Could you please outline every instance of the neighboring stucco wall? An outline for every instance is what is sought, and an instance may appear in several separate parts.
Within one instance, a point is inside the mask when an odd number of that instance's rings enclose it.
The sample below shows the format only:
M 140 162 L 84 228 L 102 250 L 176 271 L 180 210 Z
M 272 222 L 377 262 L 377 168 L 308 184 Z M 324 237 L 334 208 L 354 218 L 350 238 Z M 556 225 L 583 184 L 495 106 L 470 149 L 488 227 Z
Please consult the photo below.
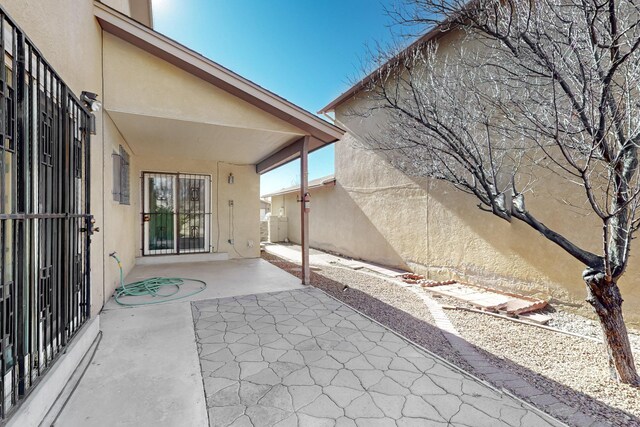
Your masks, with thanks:
M 336 118 L 349 132 L 335 147 L 335 174 L 338 185 L 334 188 L 312 192 L 311 230 L 311 245 L 384 264 L 402 266 L 403 262 L 409 267 L 434 279 L 455 277 L 486 285 L 507 288 L 556 299 L 585 314 L 590 314 L 591 310 L 584 301 L 586 294 L 581 276 L 584 267 L 565 252 L 518 220 L 509 223 L 478 209 L 476 200 L 445 183 L 409 178 L 394 168 L 377 153 L 362 148 L 357 138 L 382 122 L 373 122 L 347 114 L 348 109 L 361 100 L 353 100 L 337 110 Z M 589 250 L 598 252 L 601 243 L 599 229 L 593 218 L 571 212 L 560 200 L 563 196 L 576 191 L 565 183 L 546 178 L 546 185 L 527 198 L 528 209 L 541 221 Z M 632 254 L 629 269 L 621 283 L 626 317 L 630 324 L 640 325 L 640 313 L 635 309 L 640 303 L 640 288 L 633 285 L 640 276 L 640 268 Z M 289 214 L 294 196 L 284 200 L 290 226 L 290 240 L 299 241 L 299 219 Z M 273 203 L 273 212 L 277 213 L 280 205 Z
M 386 126 L 380 110 L 366 117 L 352 112 L 365 110 L 373 101 L 362 93 L 339 106 L 335 112 L 337 124 L 349 132 L 335 147 L 335 175 L 338 186 L 324 195 L 312 193 L 311 224 L 325 224 L 311 235 L 311 245 L 384 264 L 401 266 L 403 262 L 409 267 L 434 279 L 454 277 L 485 285 L 501 287 L 555 299 L 584 314 L 591 315 L 593 310 L 585 303 L 586 291 L 581 276 L 584 266 L 561 249 L 518 220 L 507 222 L 478 209 L 476 199 L 457 190 L 447 183 L 410 178 L 391 166 L 380 153 L 362 148 L 367 135 L 380 132 Z M 596 253 L 601 253 L 601 226 L 593 215 L 585 215 L 568 208 L 564 201 L 577 205 L 584 204 L 583 190 L 547 172 L 539 175 L 535 193 L 527 194 L 526 203 L 530 212 L 549 227 L 559 232 L 581 247 Z M 625 303 L 624 308 L 627 321 L 636 326 L 640 326 L 640 287 L 634 286 L 640 277 L 640 267 L 633 250 L 628 270 L 620 284 Z M 439 38 L 439 58 L 452 54 L 461 44 L 461 33 L 451 32 Z M 464 44 L 467 51 L 483 46 L 466 40 Z M 300 225 L 290 219 L 290 233 Z M 324 239 L 335 236 L 328 242 Z
M 16 22 L 74 93 L 78 95 L 84 90 L 97 93 L 102 100 L 101 46 L 101 29 L 93 15 L 93 1 L 81 0 L 53 1 L 31 0 L 2 0 L 2 6 Z M 92 237 L 91 251 L 92 313 L 96 313 L 102 308 L 103 294 L 102 290 L 103 276 L 103 238 L 107 231 L 104 225 L 102 189 L 103 140 L 102 131 L 102 112 L 96 114 L 97 124 L 97 135 L 91 135 L 91 211 L 101 232 Z
M 374 260 L 384 265 L 407 268 L 407 264 L 390 243 L 389 239 L 402 239 L 399 235 L 385 236 L 381 234 L 363 209 L 342 185 L 339 181 L 334 185 L 310 189 L 311 210 L 309 214 L 310 242 L 311 247 L 334 252 L 360 259 Z M 271 200 L 273 215 L 279 215 L 280 209 L 284 207 L 284 214 L 288 219 L 288 239 L 295 243 L 300 243 L 301 239 L 300 214 L 300 205 L 297 201 L 298 194 L 290 193 L 285 195 L 273 196 Z M 400 193 L 393 197 L 403 197 Z

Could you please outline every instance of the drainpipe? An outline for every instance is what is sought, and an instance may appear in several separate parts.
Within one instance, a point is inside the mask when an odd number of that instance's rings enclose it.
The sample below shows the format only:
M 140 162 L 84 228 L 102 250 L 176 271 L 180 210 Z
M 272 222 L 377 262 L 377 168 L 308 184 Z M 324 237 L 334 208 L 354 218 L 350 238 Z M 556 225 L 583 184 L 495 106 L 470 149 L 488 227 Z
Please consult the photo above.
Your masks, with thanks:
M 304 137 L 300 153 L 300 163 L 301 171 L 300 175 L 301 179 L 300 186 L 300 198 L 301 220 L 301 238 L 302 260 L 302 285 L 310 285 L 309 248 L 309 225 L 308 221 L 309 217 L 309 206 L 308 177 L 308 148 L 310 136 L 308 135 Z

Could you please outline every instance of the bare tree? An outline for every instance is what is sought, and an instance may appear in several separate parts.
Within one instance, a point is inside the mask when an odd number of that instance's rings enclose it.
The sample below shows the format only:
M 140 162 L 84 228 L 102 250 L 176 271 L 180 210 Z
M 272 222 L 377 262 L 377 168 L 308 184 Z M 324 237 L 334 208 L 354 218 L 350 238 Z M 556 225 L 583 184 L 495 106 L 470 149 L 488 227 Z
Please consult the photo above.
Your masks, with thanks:
M 408 173 L 446 181 L 478 198 L 480 208 L 508 221 L 521 220 L 585 265 L 583 277 L 588 292 L 587 301 L 593 306 L 603 330 L 612 378 L 632 385 L 640 385 L 621 308 L 623 300 L 617 283 L 628 266 L 632 238 L 639 227 L 640 179 L 638 171 L 638 145 L 640 141 L 640 4 L 635 0 L 476 0 L 469 3 L 459 0 L 406 0 L 391 12 L 401 24 L 429 29 L 435 37 L 396 55 L 388 53 L 379 58 L 384 63 L 367 82 L 370 103 L 356 114 L 379 114 L 385 116 L 385 131 L 366 138 L 371 147 L 385 152 L 393 164 Z M 590 252 L 539 221 L 525 204 L 526 195 L 537 186 L 544 186 L 550 179 L 561 180 L 564 191 L 579 195 L 578 205 L 596 216 L 602 228 L 584 229 L 585 233 L 597 233 L 602 242 L 602 251 Z

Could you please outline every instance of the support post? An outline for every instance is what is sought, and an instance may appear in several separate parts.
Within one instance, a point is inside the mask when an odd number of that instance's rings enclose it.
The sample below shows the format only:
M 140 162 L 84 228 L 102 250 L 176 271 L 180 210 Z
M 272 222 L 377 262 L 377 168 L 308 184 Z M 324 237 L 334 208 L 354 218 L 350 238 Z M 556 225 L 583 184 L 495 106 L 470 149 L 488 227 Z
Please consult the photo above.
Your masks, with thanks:
M 308 164 L 309 136 L 304 136 L 300 150 L 300 198 L 301 220 L 301 238 L 302 260 L 302 285 L 310 285 L 309 247 L 309 218 L 306 200 L 308 200 Z

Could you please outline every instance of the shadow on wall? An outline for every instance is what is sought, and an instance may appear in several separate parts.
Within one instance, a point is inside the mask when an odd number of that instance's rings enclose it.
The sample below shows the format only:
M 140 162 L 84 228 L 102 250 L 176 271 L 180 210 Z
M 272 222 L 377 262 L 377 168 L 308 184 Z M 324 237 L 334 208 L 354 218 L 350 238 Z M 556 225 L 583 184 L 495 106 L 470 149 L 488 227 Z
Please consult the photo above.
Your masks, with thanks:
M 435 279 L 446 279 L 455 276 L 493 286 L 501 286 L 529 293 L 551 294 L 560 300 L 582 301 L 585 293 L 581 273 L 584 267 L 561 249 L 525 224 L 515 219 L 510 223 L 478 208 L 478 202 L 473 196 L 463 193 L 448 183 L 431 179 L 408 176 L 391 165 L 384 154 L 365 148 L 352 133 L 353 141 L 349 141 L 342 154 L 352 161 L 340 163 L 343 170 L 337 170 L 338 183 L 342 175 L 364 187 L 388 186 L 389 190 L 377 201 L 379 205 L 372 207 L 370 201 L 351 192 L 360 208 L 365 210 L 367 216 L 373 218 L 373 223 L 387 239 L 390 245 L 418 270 L 423 270 Z M 532 212 L 544 212 L 550 226 L 561 225 L 558 230 L 571 229 L 572 214 L 562 218 L 548 218 L 565 213 L 546 199 L 537 197 L 530 200 Z M 393 210 L 394 216 L 377 214 L 374 209 Z
M 530 283 L 545 289 L 554 289 L 553 282 L 567 288 L 579 286 L 582 292 L 581 273 L 584 267 L 558 247 L 525 224 L 515 219 L 510 223 L 478 208 L 475 197 L 462 193 L 445 182 L 431 182 L 428 189 L 429 199 L 429 211 L 428 236 L 431 241 L 429 258 L 433 264 L 439 264 L 440 253 L 445 246 L 450 251 L 460 252 L 460 265 L 449 265 L 453 269 L 459 269 L 467 275 L 501 276 L 511 281 Z
M 386 265 L 402 269 L 410 269 L 399 252 L 395 248 L 358 203 L 338 181 L 335 186 L 331 186 L 312 189 L 311 193 L 310 232 L 310 246 L 318 249 L 337 253 L 357 259 L 370 260 Z M 296 200 L 297 195 L 292 193 L 285 196 L 284 205 L 288 220 L 288 237 L 290 241 L 299 244 L 301 240 L 299 206 Z
M 474 197 L 462 193 L 445 183 L 431 183 L 429 190 L 429 219 L 428 230 L 430 267 L 441 266 L 460 273 L 461 277 L 482 284 L 513 289 L 526 293 L 545 293 L 549 296 L 589 317 L 593 317 L 592 309 L 585 301 L 586 291 L 581 276 L 584 266 L 561 249 L 525 224 L 515 219 L 509 223 L 477 208 Z M 623 307 L 627 324 L 637 327 L 640 323 L 640 316 L 636 309 L 640 303 L 640 288 L 632 286 L 632 281 L 640 275 L 639 266 L 631 262 L 628 271 L 620 283 L 621 290 L 625 303 Z M 441 255 L 449 251 L 460 252 L 460 264 L 447 264 L 446 256 Z M 561 214 L 539 206 L 532 209 L 533 213 L 543 212 L 548 215 Z M 579 230 L 588 229 L 583 222 Z M 597 233 L 595 226 L 592 233 Z M 461 226 L 469 230 L 461 230 Z
M 342 152 L 349 161 L 342 161 L 342 168 L 337 171 L 340 188 L 336 188 L 334 206 L 341 211 L 355 213 L 354 218 L 362 216 L 387 247 L 418 272 L 431 274 L 433 279 L 450 278 L 453 273 L 468 279 L 486 278 L 496 285 L 496 280 L 512 286 L 514 282 L 535 283 L 537 289 L 548 290 L 551 282 L 562 282 L 579 279 L 580 265 L 576 266 L 575 274 L 557 274 L 552 277 L 545 273 L 545 266 L 558 265 L 558 260 L 567 258 L 559 248 L 549 248 L 545 245 L 552 246 L 536 233 L 516 221 L 511 224 L 478 209 L 476 200 L 443 182 L 407 176 L 391 166 L 381 153 L 359 147 L 353 147 Z M 371 257 L 371 249 L 360 247 L 352 250 L 360 257 L 383 263 L 380 258 Z M 352 205 L 349 209 L 343 210 L 342 203 Z M 566 262 L 556 271 L 566 270 Z
M 591 309 L 584 301 L 585 289 L 580 276 L 584 266 L 525 224 L 515 220 L 510 223 L 480 210 L 474 197 L 463 193 L 447 183 L 407 176 L 391 166 L 382 154 L 359 147 L 351 147 L 345 154 L 352 160 L 343 166 L 352 169 L 346 172 L 346 178 L 370 189 L 368 195 L 343 186 L 339 169 L 334 206 L 346 202 L 356 223 L 362 218 L 362 225 L 374 230 L 377 238 L 374 244 L 380 242 L 414 270 L 436 279 L 447 279 L 453 277 L 485 285 L 500 287 L 542 297 L 552 297 L 564 303 L 578 303 L 582 314 L 591 315 Z M 337 247 L 332 249 L 347 255 L 384 263 L 369 247 L 355 246 L 348 252 L 345 248 Z M 548 216 L 564 214 L 554 203 L 532 199 L 532 212 L 543 212 Z M 560 220 L 550 221 L 550 226 L 559 221 L 561 230 L 580 220 L 570 214 Z M 640 291 L 628 290 L 625 296 L 629 301 L 640 304 Z M 640 320 L 629 311 L 628 320 L 632 323 Z M 370 167 L 354 166 L 355 159 Z M 383 194 L 373 195 L 381 188 L 386 189 Z M 343 238 L 340 234 L 335 241 Z
M 559 247 L 522 222 L 515 219 L 510 223 L 480 210 L 474 197 L 463 193 L 447 183 L 416 178 L 412 178 L 413 182 L 422 188 L 428 196 L 427 235 L 427 270 L 440 272 L 440 276 L 453 276 L 479 284 L 513 290 L 546 298 L 551 297 L 568 308 L 590 317 L 594 317 L 591 306 L 585 302 L 586 291 L 581 275 L 585 267 Z M 552 203 L 533 197 L 530 204 L 533 214 L 560 232 L 567 232 L 568 238 L 575 239 L 573 234 L 589 230 L 592 236 L 598 237 L 596 225 L 590 226 L 591 218 L 583 218 L 564 212 Z M 627 324 L 637 327 L 640 323 L 640 315 L 634 308 L 640 306 L 640 288 L 631 286 L 629 282 L 640 275 L 640 266 L 630 263 L 629 270 L 620 285 L 625 302 L 624 307 Z M 548 218 L 565 214 L 564 224 L 551 223 Z M 598 249 L 585 245 L 585 247 L 598 253 Z M 576 239 L 580 245 L 585 243 Z
M 336 203 L 354 203 L 393 252 L 399 255 L 416 272 L 429 274 L 434 279 L 457 277 L 478 283 L 556 298 L 559 302 L 579 305 L 581 314 L 592 316 L 592 309 L 584 301 L 586 291 L 581 276 L 584 266 L 556 245 L 519 220 L 507 222 L 479 209 L 475 197 L 461 192 L 448 183 L 407 176 L 391 165 L 383 153 L 365 148 L 364 136 L 376 131 L 385 120 L 378 117 L 363 118 L 349 114 L 348 107 L 336 112 L 340 125 L 349 131 L 336 148 L 336 177 L 349 193 L 336 198 Z M 552 176 L 544 176 L 545 185 L 538 188 L 535 195 L 527 195 L 527 206 L 538 219 L 582 247 L 600 253 L 599 226 L 593 217 L 577 212 L 564 201 L 580 206 L 581 194 Z M 640 325 L 640 313 L 630 309 L 640 306 L 640 287 L 632 287 L 631 281 L 640 276 L 640 263 L 634 263 L 632 258 L 627 272 L 620 285 L 625 302 L 624 307 L 627 321 L 635 326 Z M 354 256 L 378 262 L 383 261 L 363 254 L 371 252 L 364 251 Z
M 389 240 L 344 187 L 338 181 L 335 186 L 321 189 L 314 196 L 319 203 L 315 204 L 317 210 L 316 215 L 311 215 L 310 225 L 312 230 L 311 237 L 311 243 L 319 248 L 326 249 L 359 259 L 371 259 L 386 265 L 402 269 L 409 269 L 406 261 L 392 245 Z

